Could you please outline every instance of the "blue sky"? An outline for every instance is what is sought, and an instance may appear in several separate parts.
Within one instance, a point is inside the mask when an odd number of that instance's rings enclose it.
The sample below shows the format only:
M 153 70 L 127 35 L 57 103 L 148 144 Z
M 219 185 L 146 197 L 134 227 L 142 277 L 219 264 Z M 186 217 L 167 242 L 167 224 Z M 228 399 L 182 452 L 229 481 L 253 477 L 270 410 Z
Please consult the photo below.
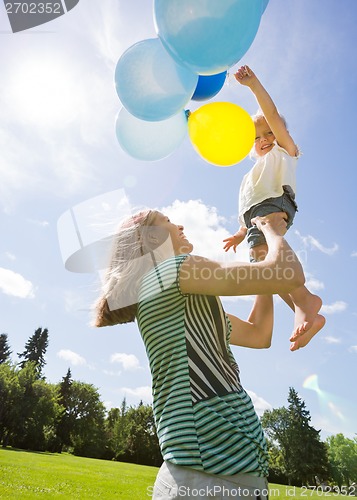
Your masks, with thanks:
M 28 337 L 40 326 L 49 328 L 50 338 L 45 374 L 50 381 L 59 382 L 70 366 L 74 378 L 95 384 L 107 406 L 119 406 L 124 394 L 130 404 L 150 401 L 150 376 L 144 348 L 135 324 L 98 329 L 91 329 L 89 309 L 97 294 L 100 278 L 95 274 L 72 273 L 65 269 L 58 240 L 57 223 L 62 214 L 83 202 L 89 211 L 93 197 L 103 196 L 103 222 L 113 214 L 113 191 L 126 196 L 132 206 L 150 206 L 164 210 L 176 222 L 185 224 L 185 232 L 195 245 L 195 252 L 217 259 L 234 258 L 223 253 L 221 240 L 236 229 L 237 198 L 240 181 L 252 164 L 249 158 L 232 167 L 219 168 L 198 157 L 188 138 L 168 158 L 151 163 L 132 159 L 118 145 L 113 124 L 121 106 L 114 87 L 114 68 L 123 51 L 139 40 L 155 37 L 151 1 L 145 0 L 81 0 L 73 10 L 48 24 L 12 35 L 4 7 L 0 5 L 0 213 L 1 227 L 0 250 L 0 331 L 8 334 L 13 353 L 21 352 Z M 303 261 L 309 288 L 322 296 L 327 325 L 307 347 L 291 354 L 288 340 L 293 324 L 292 313 L 277 299 L 273 347 L 260 351 L 233 347 L 245 388 L 250 392 L 258 412 L 287 404 L 288 387 L 293 386 L 306 403 L 315 427 L 322 430 L 322 437 L 339 432 L 351 437 L 356 433 L 357 310 L 355 284 L 357 279 L 356 194 L 356 168 L 354 159 L 357 74 L 356 48 L 357 3 L 353 0 L 270 0 L 251 48 L 230 72 L 242 64 L 251 65 L 288 121 L 290 131 L 303 153 L 298 166 L 298 215 L 286 238 Z M 235 84 L 225 85 L 213 100 L 234 102 L 253 114 L 258 106 L 248 89 Z M 251 306 L 250 298 L 224 299 L 226 310 L 245 318 Z M 247 260 L 247 250 L 243 244 L 236 259 Z M 192 111 L 204 103 L 189 102 L 186 107 Z

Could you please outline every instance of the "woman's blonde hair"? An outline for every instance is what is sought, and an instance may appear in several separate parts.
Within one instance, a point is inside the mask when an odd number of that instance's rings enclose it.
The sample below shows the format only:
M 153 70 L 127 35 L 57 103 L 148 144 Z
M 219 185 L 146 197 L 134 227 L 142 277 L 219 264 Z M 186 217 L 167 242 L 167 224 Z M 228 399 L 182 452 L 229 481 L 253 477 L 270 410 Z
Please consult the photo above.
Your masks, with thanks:
M 113 243 L 109 266 L 105 274 L 101 296 L 94 307 L 94 318 L 93 325 L 97 327 L 107 326 L 134 321 L 136 316 L 138 291 L 142 276 L 148 272 L 153 266 L 153 262 L 150 256 L 152 249 L 147 237 L 147 228 L 152 225 L 158 212 L 154 210 L 146 210 L 137 213 L 127 219 L 121 224 L 113 238 Z

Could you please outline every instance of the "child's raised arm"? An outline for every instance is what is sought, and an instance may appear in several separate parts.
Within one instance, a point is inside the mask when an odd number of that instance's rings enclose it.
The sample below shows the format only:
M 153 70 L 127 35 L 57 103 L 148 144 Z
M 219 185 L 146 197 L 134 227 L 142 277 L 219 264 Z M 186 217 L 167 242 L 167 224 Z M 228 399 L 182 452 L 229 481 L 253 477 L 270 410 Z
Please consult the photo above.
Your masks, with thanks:
M 273 133 L 278 144 L 286 150 L 291 156 L 296 156 L 298 153 L 298 148 L 287 130 L 284 120 L 280 115 L 275 104 L 269 94 L 263 86 L 260 81 L 251 69 L 247 66 L 243 66 L 235 73 L 235 77 L 238 82 L 243 85 L 248 86 L 255 96 L 258 103 L 270 128 Z

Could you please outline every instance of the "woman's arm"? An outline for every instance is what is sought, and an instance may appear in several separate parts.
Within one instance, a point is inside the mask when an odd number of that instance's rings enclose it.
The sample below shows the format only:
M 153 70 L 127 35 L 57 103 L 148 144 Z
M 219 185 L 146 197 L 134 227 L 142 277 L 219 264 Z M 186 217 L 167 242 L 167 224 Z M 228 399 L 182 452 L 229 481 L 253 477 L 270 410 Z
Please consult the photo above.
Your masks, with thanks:
M 287 214 L 275 213 L 262 218 L 258 217 L 254 220 L 259 228 L 265 235 L 268 246 L 268 252 L 264 261 L 255 263 L 225 263 L 215 262 L 205 258 L 191 255 L 182 263 L 180 274 L 180 285 L 182 293 L 202 294 L 220 296 L 253 295 L 259 295 L 287 293 L 299 286 L 303 285 L 305 280 L 301 265 L 295 253 L 281 235 L 286 232 L 286 222 L 283 217 Z
M 230 344 L 239 346 L 253 348 L 270 348 L 273 329 L 273 299 L 271 295 L 261 295 L 255 297 L 254 305 L 248 318 L 245 322 L 234 315 L 228 314 L 232 327 Z

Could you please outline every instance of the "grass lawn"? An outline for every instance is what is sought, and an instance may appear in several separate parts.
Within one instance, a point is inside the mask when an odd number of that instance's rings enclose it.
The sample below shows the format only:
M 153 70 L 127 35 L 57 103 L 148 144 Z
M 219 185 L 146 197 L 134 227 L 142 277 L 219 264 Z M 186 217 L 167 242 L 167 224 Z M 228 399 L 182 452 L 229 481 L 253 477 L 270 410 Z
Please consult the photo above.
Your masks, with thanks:
M 45 499 L 59 498 L 68 499 L 107 499 L 144 500 L 151 497 L 147 493 L 147 489 L 153 485 L 157 472 L 157 468 L 124 463 L 78 457 L 67 454 L 38 453 L 9 449 L 0 449 L 0 499 L 15 499 L 24 498 L 29 499 L 41 497 Z
M 29 499 L 41 497 L 45 499 L 57 498 L 61 497 L 65 499 L 101 499 L 143 500 L 151 498 L 151 488 L 154 482 L 158 469 L 154 467 L 77 457 L 67 454 L 54 454 L 29 452 L 21 450 L 5 449 L 0 449 L 0 499 L 17 499 L 22 498 Z M 269 484 L 270 500 L 310 499 L 315 500 L 323 498 L 340 499 L 348 500 L 348 497 L 331 493 L 325 495 L 320 491 L 314 492 L 305 488 L 298 488 L 289 486 Z M 189 498 L 201 498 L 196 495 Z

